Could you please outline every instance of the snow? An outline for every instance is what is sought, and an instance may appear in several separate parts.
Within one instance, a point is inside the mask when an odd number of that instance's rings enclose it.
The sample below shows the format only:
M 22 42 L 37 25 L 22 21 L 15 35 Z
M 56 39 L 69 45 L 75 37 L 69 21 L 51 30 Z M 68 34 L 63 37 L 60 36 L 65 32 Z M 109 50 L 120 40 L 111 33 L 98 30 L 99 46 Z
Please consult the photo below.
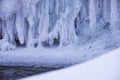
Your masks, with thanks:
M 120 71 L 120 49 L 118 49 L 113 51 L 112 51 L 106 54 L 95 59 L 82 64 L 80 64 L 67 68 L 66 68 L 59 70 L 47 73 L 41 75 L 37 75 L 22 79 L 19 80 L 120 80 L 120 75 L 119 77 Z

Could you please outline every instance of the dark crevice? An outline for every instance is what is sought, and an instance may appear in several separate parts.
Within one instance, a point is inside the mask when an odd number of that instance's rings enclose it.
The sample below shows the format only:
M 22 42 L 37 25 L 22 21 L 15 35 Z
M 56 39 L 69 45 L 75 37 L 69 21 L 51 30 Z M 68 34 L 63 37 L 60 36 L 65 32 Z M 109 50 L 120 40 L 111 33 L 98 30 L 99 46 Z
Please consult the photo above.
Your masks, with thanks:
M 25 47 L 26 46 L 25 43 L 23 44 L 22 45 L 18 39 L 15 39 L 16 46 L 19 47 Z
M 3 38 L 2 33 L 2 21 L 0 17 L 0 39 L 2 39 Z

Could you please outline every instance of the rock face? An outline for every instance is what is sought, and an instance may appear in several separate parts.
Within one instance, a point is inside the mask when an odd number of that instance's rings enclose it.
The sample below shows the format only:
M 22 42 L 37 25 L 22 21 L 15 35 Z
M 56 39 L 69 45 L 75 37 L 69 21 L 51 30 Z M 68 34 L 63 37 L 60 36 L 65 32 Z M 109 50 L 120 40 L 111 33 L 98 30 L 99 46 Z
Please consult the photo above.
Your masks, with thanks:
M 80 41 L 78 40 L 79 36 L 87 35 L 94 32 L 100 28 L 101 27 L 102 29 L 105 25 L 109 24 L 112 25 L 116 24 L 119 20 L 120 15 L 118 14 L 120 10 L 118 9 L 120 1 L 116 0 L 67 0 L 0 0 L 0 42 L 1 42 L 0 46 L 0 50 L 2 50 L 1 44 L 3 47 L 4 45 L 4 50 L 7 50 L 9 46 L 5 48 L 4 44 L 9 43 L 9 44 L 18 47 L 16 46 L 36 47 L 42 47 L 46 45 L 49 46 L 53 46 L 57 44 L 57 45 L 61 47 L 73 45 Z

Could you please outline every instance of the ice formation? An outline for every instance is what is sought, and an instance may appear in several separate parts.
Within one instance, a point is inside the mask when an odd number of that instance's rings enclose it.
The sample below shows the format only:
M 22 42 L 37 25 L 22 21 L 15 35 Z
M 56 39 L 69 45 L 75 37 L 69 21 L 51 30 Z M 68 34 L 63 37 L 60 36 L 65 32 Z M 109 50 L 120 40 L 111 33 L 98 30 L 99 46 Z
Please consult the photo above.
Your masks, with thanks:
M 117 10 L 118 12 L 117 8 L 118 10 L 117 5 L 117 0 L 111 0 L 111 20 L 110 18 L 111 22 L 111 25 L 114 25 L 118 20 L 118 13 Z
M 95 5 L 95 1 L 94 3 L 95 0 L 90 0 L 89 9 L 89 13 L 90 25 L 91 29 L 95 26 L 96 20 Z
M 110 4 L 107 3 L 110 3 L 110 0 L 104 0 L 103 6 L 104 6 L 103 10 L 104 8 L 103 12 L 104 16 L 104 20 L 106 23 L 110 21 L 110 16 L 109 18 L 110 14 Z
M 5 50 L 14 49 L 14 48 L 19 46 L 30 47 L 36 47 L 53 46 L 57 45 L 60 47 L 68 46 L 73 45 L 80 42 L 79 38 L 83 36 L 84 35 L 90 35 L 91 33 L 100 29 L 100 27 L 102 28 L 107 25 L 108 28 L 110 24 L 111 25 L 114 25 L 119 19 L 119 6 L 118 4 L 120 3 L 119 0 L 70 0 L 0 0 L 0 50 Z M 96 24 L 100 23 L 100 25 Z

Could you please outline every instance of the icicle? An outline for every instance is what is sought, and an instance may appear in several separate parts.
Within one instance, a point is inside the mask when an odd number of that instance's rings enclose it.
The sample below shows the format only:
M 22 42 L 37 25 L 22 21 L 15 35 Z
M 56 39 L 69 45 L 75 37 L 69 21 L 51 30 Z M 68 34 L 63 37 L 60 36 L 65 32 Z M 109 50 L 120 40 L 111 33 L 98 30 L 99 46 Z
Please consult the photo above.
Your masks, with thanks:
M 116 5 L 118 6 L 118 16 L 120 19 L 120 13 L 119 15 L 120 11 L 120 5 Z M 120 0 L 118 0 L 117 3 L 118 4 L 120 4 Z
M 117 42 L 119 42 L 120 37 L 119 36 L 120 32 L 119 29 L 118 16 L 118 0 L 111 0 L 111 7 L 110 20 L 110 25 L 111 23 L 110 28 L 112 35 L 113 37 L 114 35 L 114 40 Z
M 29 15 L 27 18 L 29 24 L 28 37 L 27 47 L 34 47 L 34 46 L 36 42 L 35 38 L 33 37 L 35 37 L 34 33 L 35 29 L 35 26 L 36 22 L 35 22 L 37 14 L 37 10 L 36 5 L 38 1 L 39 0 L 31 0 L 33 1 L 28 1 L 30 2 L 26 4 L 28 4 L 28 9 L 30 10 L 27 10 L 31 12 L 28 13 Z
M 22 15 L 22 14 L 21 10 L 20 12 L 17 12 L 16 17 L 16 29 L 18 38 L 21 44 L 24 44 L 24 19 Z
M 95 4 L 94 0 L 90 0 L 89 9 L 89 14 L 90 26 L 92 30 L 95 26 L 96 20 L 96 18 L 95 5 L 93 4 Z
M 0 37 L 1 39 L 2 31 L 2 20 L 0 18 Z
M 110 18 L 111 22 L 111 25 L 114 25 L 118 20 L 118 14 L 117 10 L 118 12 L 117 4 L 117 0 L 111 0 L 111 20 Z
M 61 1 L 57 0 L 56 1 L 56 9 L 55 7 L 56 11 L 55 9 L 57 16 L 58 18 L 59 16 L 59 11 L 60 3 L 59 2 Z
M 82 10 L 80 16 L 81 19 L 84 19 L 88 14 L 87 9 L 88 5 L 87 7 L 87 2 L 88 1 L 84 0 L 83 0 L 82 4 L 83 2 Z
M 33 26 L 34 23 L 33 18 L 32 16 L 29 16 L 28 20 L 29 24 L 28 35 L 28 40 L 27 47 L 33 47 L 34 46 L 33 39 L 34 41 L 33 29 L 34 29 Z
M 39 19 L 39 37 L 38 40 L 39 38 L 38 47 L 40 47 L 42 46 L 42 41 L 43 43 L 46 39 L 47 41 L 48 36 L 49 22 L 49 0 L 43 0 L 41 6 L 40 5 L 41 9 L 39 12 L 41 13 L 38 14 L 39 16 L 38 15 Z
M 14 38 L 13 34 L 14 35 L 13 33 L 13 28 L 14 30 L 13 26 L 14 28 L 13 22 L 13 18 L 11 17 L 12 18 L 7 18 L 2 20 L 2 34 L 3 38 L 4 39 L 0 40 L 0 50 L 6 51 L 7 50 L 15 49 L 15 48 L 14 44 L 13 46 Z
M 12 44 L 14 44 L 14 31 L 15 27 L 14 20 L 15 18 L 13 14 L 11 17 L 11 18 L 8 19 L 6 23 L 8 35 L 8 41 Z
M 104 17 L 103 17 L 105 21 L 105 22 L 109 22 L 110 20 L 110 0 L 104 0 L 104 1 L 103 5 L 104 3 L 103 14 L 104 12 Z
M 7 42 L 8 42 L 8 35 L 6 23 L 6 20 L 3 19 L 2 22 L 2 30 L 3 34 L 2 32 L 3 36 L 3 40 Z
M 60 12 L 58 13 L 62 13 L 60 15 L 60 17 L 57 21 L 53 30 L 50 34 L 49 38 L 51 39 L 58 38 L 58 34 L 60 38 L 60 45 L 59 46 L 61 47 L 70 45 L 75 43 L 77 38 L 75 32 L 75 28 L 74 21 L 76 17 L 80 10 L 81 6 L 80 2 L 78 1 L 80 0 L 77 0 L 74 4 L 74 0 L 73 2 L 68 0 L 67 1 L 63 0 L 61 1 L 66 2 L 62 4 L 69 4 L 61 7 L 60 5 L 59 9 L 60 7 Z M 65 8 L 65 12 L 64 10 Z
M 76 9 L 81 6 L 77 6 L 79 5 L 73 3 L 71 4 L 71 3 L 70 1 L 70 5 L 73 5 L 74 6 L 69 6 L 68 4 L 68 7 L 66 9 L 65 14 L 63 14 L 64 16 L 63 15 L 63 20 L 61 21 L 64 21 L 60 24 L 64 23 L 61 27 L 61 32 L 60 30 L 61 34 L 61 37 L 60 40 L 61 38 L 60 42 L 60 46 L 65 46 L 69 45 L 74 44 L 74 43 L 76 40 L 75 28 L 74 21 L 76 17 L 80 10 L 81 9 Z

